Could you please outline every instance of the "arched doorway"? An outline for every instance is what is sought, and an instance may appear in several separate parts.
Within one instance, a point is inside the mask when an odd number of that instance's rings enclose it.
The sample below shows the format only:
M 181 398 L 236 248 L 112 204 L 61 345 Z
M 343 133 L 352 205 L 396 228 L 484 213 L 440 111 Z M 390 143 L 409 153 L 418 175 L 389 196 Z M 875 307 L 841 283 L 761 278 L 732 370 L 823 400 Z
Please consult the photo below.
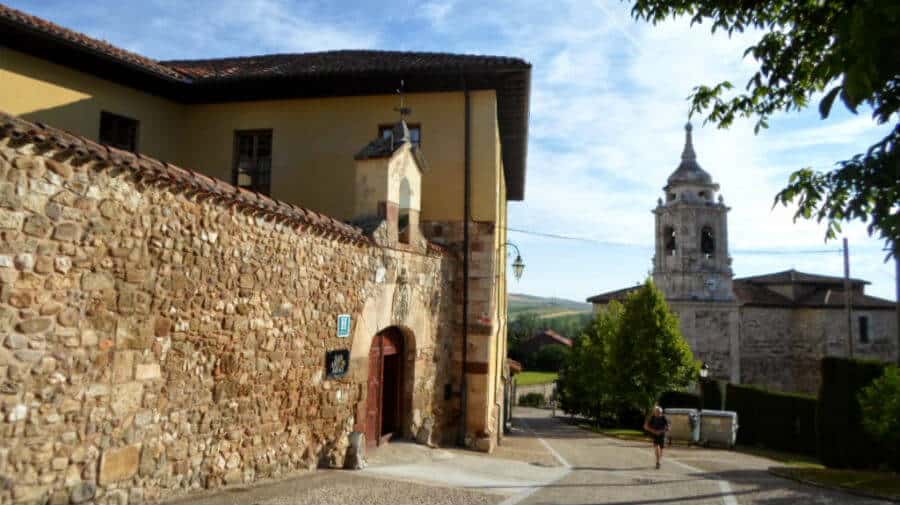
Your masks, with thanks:
M 405 367 L 404 358 L 404 335 L 397 327 L 390 327 L 380 332 L 373 338 L 369 354 L 369 367 L 366 412 L 366 439 L 369 446 L 380 445 L 400 434 L 404 402 Z

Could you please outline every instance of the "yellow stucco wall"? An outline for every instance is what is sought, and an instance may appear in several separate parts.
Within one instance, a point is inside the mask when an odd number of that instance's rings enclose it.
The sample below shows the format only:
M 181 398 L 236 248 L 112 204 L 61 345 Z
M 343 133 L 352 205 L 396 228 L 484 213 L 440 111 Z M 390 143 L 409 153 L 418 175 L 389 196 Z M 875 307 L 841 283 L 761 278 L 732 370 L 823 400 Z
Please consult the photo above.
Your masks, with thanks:
M 198 105 L 189 106 L 186 123 L 191 145 L 183 146 L 185 166 L 229 181 L 231 176 L 233 139 L 235 130 L 268 129 L 273 130 L 272 196 L 318 210 L 342 219 L 352 218 L 353 155 L 378 135 L 378 126 L 397 121 L 397 97 L 377 96 L 284 100 Z M 414 112 L 406 121 L 421 125 L 422 149 L 428 168 L 422 179 L 422 220 L 462 220 L 464 149 L 464 98 L 462 93 L 410 94 L 405 100 Z M 471 92 L 472 128 L 473 217 L 477 220 L 494 221 L 497 195 L 494 191 L 500 168 L 496 162 L 500 150 L 496 135 L 496 100 L 494 91 Z
M 182 123 L 185 109 L 183 105 L 37 58 L 0 46 L 0 110 L 29 120 L 42 122 L 98 141 L 101 110 L 139 120 L 138 147 L 142 153 L 174 163 L 179 163 L 179 142 L 183 136 Z
M 183 105 L 0 46 L 0 110 L 31 120 L 40 121 L 97 140 L 101 110 L 140 120 L 138 146 L 140 152 L 229 181 L 232 170 L 234 131 L 249 129 L 273 129 L 272 196 L 344 219 L 352 217 L 353 155 L 377 135 L 379 126 L 397 121 L 396 95 L 260 101 L 202 105 Z M 464 94 L 460 92 L 409 94 L 406 99 L 413 112 L 407 122 L 421 124 L 423 152 L 430 168 L 422 179 L 422 220 L 462 220 L 464 148 Z M 471 123 L 472 211 L 475 221 L 495 221 L 497 216 L 497 191 L 501 167 L 495 91 L 471 91 Z

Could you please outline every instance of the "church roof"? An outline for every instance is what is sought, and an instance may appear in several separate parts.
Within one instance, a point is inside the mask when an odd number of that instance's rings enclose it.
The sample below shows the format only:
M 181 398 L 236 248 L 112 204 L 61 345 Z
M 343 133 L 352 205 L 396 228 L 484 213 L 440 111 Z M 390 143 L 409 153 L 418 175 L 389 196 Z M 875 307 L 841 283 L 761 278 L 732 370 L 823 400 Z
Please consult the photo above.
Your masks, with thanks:
M 739 304 L 745 306 L 792 308 L 844 308 L 843 278 L 802 272 L 791 270 L 735 279 L 733 281 L 733 290 Z M 862 293 L 859 288 L 870 282 L 860 279 L 850 279 L 855 288 L 852 299 L 853 309 L 886 310 L 895 310 L 896 306 L 895 302 Z M 628 294 L 640 288 L 640 286 L 634 286 L 596 295 L 587 299 L 588 303 L 607 304 L 613 300 L 624 301 Z M 773 290 L 768 286 L 800 284 L 814 287 L 795 300 Z
M 641 286 L 639 285 L 612 291 L 599 294 L 586 299 L 586 302 L 604 304 L 614 300 L 619 301 L 624 301 L 627 296 L 632 292 L 638 290 Z
M 800 272 L 794 269 L 790 269 L 784 271 L 741 278 L 735 280 L 751 282 L 758 284 L 827 284 L 832 285 L 834 284 L 843 285 L 843 277 L 829 276 Z M 860 279 L 851 278 L 850 282 L 855 285 L 864 284 L 870 284 L 870 282 Z
M 712 176 L 702 169 L 696 160 L 696 155 L 692 143 L 692 125 L 688 122 L 685 126 L 686 133 L 685 144 L 682 155 L 682 160 L 679 166 L 669 177 L 667 181 L 669 186 L 681 184 L 690 184 L 713 185 Z

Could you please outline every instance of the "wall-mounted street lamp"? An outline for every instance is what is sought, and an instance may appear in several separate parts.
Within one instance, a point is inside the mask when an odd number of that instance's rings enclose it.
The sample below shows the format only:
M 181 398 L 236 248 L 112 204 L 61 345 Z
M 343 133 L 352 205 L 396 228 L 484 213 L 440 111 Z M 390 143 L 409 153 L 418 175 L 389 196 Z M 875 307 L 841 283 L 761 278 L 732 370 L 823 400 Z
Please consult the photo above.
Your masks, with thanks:
M 520 280 L 525 268 L 525 264 L 521 257 L 519 249 L 515 244 L 509 242 L 505 242 L 501 247 L 506 246 L 512 246 L 516 251 L 516 257 L 512 264 L 514 275 L 517 281 Z
M 700 368 L 699 373 L 700 378 L 699 383 L 699 390 L 700 408 L 702 412 L 704 405 L 704 389 L 703 385 L 704 381 L 709 375 L 709 366 L 707 362 L 703 362 Z

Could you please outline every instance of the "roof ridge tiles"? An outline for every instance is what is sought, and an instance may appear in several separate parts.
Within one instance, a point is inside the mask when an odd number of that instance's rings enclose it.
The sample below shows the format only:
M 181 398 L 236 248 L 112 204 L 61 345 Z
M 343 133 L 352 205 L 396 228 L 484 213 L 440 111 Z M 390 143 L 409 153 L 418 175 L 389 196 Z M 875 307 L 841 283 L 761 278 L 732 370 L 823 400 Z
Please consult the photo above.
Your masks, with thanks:
M 164 181 L 172 187 L 205 192 L 232 203 L 241 204 L 253 210 L 270 214 L 289 222 L 311 228 L 338 239 L 363 244 L 375 244 L 360 229 L 328 216 L 289 203 L 276 200 L 261 194 L 231 185 L 224 181 L 142 154 L 137 154 L 121 150 L 111 146 L 98 144 L 86 138 L 52 127 L 31 122 L 0 111 L 0 138 L 8 137 L 46 145 L 52 137 L 54 145 L 62 151 L 70 151 L 83 158 L 90 153 L 94 159 L 116 166 L 129 169 L 138 177 Z

